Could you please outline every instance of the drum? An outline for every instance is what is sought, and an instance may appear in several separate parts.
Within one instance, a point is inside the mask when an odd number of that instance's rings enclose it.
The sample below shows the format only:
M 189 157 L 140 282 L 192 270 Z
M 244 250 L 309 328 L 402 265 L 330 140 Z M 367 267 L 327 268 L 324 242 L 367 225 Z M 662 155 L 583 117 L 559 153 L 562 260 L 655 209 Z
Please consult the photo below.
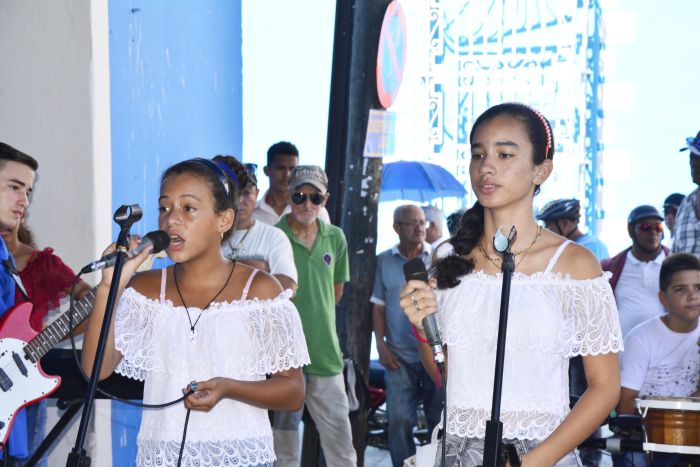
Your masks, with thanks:
M 672 446 L 700 447 L 700 398 L 694 397 L 673 397 L 643 396 L 635 401 L 641 416 L 648 445 L 663 445 L 669 447 L 662 450 L 669 452 L 683 452 L 687 449 L 673 449 Z

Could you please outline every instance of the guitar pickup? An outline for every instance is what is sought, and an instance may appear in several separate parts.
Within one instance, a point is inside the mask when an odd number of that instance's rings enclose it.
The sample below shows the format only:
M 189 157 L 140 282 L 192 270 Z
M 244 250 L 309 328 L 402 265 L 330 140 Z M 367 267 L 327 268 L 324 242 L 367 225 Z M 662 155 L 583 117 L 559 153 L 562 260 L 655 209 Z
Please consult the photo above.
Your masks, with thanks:
M 13 352 L 13 358 L 16 364 L 20 371 L 25 377 L 28 376 L 28 372 L 27 368 L 19 354 L 15 352 Z
M 2 389 L 2 391 L 7 392 L 13 385 L 13 384 L 12 380 L 11 380 L 3 369 L 0 369 L 0 389 Z

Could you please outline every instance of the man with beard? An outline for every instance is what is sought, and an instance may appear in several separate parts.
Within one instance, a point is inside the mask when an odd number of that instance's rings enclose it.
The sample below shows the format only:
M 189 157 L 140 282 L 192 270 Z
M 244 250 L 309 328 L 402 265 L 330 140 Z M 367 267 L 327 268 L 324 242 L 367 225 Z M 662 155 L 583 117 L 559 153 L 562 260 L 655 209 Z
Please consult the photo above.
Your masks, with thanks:
M 632 241 L 632 246 L 622 251 L 612 258 L 602 261 L 602 270 L 612 272 L 610 283 L 615 295 L 623 338 L 634 326 L 666 312 L 658 300 L 660 267 L 670 250 L 661 244 L 663 236 L 663 218 L 655 207 L 648 205 L 642 205 L 633 209 L 628 216 L 628 233 Z
M 673 253 L 680 252 L 690 253 L 700 257 L 700 205 L 699 198 L 700 188 L 696 188 L 693 192 L 684 198 L 679 207 L 676 215 L 672 249 Z M 681 151 L 689 150 L 689 160 L 692 180 L 696 185 L 700 185 L 700 131 L 695 138 L 687 138 L 687 146 L 681 149 Z

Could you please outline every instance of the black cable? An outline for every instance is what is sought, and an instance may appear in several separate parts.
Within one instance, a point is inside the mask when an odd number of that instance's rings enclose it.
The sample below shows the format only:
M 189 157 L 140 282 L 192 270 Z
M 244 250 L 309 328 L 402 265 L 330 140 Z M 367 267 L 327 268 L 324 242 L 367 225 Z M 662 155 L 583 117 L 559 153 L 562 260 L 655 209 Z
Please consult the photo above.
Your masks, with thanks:
M 191 409 L 188 409 L 186 415 L 181 443 L 180 448 L 179 457 L 178 455 L 177 467 L 180 467 L 181 465 L 182 456 L 184 451 L 186 436 L 189 418 L 190 416 Z
M 74 297 L 78 281 L 83 273 L 79 273 L 74 280 L 71 289 L 69 305 L 69 318 L 68 327 L 73 355 L 77 368 L 85 381 L 89 382 L 89 378 L 84 371 L 76 347 L 74 335 L 72 334 L 74 306 Z M 172 401 L 160 404 L 147 404 L 135 402 L 122 398 L 103 389 L 98 386 L 95 391 L 109 398 L 135 407 L 148 408 L 163 408 L 183 402 L 192 392 L 190 388 L 182 397 Z

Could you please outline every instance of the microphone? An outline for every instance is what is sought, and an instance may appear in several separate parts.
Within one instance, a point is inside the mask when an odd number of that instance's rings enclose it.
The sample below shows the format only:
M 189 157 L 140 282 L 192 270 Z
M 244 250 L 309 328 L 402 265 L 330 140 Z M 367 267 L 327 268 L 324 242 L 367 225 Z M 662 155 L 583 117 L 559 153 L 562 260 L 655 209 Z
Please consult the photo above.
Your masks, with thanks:
M 442 372 L 445 359 L 442 348 L 442 344 L 435 314 L 434 313 L 425 317 L 422 322 L 423 327 L 429 344 L 432 350 L 434 360 Z M 403 269 L 406 281 L 413 280 L 428 282 L 428 273 L 425 265 L 420 257 L 417 257 L 408 261 L 403 265 Z
M 136 246 L 132 252 L 128 252 L 129 258 L 131 258 L 137 255 L 146 248 L 150 246 L 153 246 L 152 254 L 158 253 L 166 248 L 170 242 L 170 238 L 167 233 L 161 230 L 156 231 L 150 232 L 144 236 L 140 244 Z M 90 263 L 88 265 L 81 269 L 80 274 L 92 272 L 113 266 L 116 262 L 117 254 L 115 251 L 104 256 L 98 260 Z

